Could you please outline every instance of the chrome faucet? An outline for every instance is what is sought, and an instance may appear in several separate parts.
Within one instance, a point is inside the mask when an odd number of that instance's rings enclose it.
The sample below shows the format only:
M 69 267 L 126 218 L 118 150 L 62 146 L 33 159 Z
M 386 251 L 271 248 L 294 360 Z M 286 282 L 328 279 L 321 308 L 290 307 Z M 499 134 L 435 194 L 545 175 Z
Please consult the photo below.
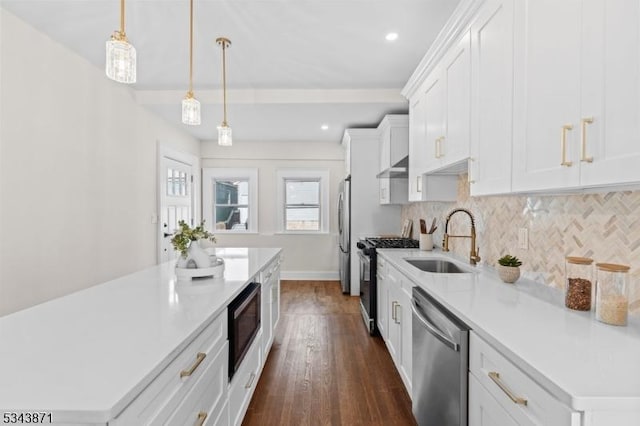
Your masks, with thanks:
M 448 253 L 449 249 L 449 238 L 471 238 L 470 264 L 475 265 L 481 260 L 479 253 L 479 248 L 476 247 L 476 235 L 475 220 L 473 214 L 469 210 L 462 208 L 456 208 L 449 213 L 446 219 L 444 234 L 443 245 L 443 251 Z M 464 212 L 469 216 L 471 223 L 471 235 L 448 235 L 448 229 L 449 221 L 454 214 L 460 212 Z

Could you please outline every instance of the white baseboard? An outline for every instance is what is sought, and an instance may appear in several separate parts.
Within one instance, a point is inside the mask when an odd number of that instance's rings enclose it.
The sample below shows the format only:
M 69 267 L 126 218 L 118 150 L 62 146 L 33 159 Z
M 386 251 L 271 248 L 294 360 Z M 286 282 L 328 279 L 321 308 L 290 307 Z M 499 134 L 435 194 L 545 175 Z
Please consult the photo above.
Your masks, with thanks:
M 339 271 L 281 271 L 281 279 L 284 280 L 339 280 Z

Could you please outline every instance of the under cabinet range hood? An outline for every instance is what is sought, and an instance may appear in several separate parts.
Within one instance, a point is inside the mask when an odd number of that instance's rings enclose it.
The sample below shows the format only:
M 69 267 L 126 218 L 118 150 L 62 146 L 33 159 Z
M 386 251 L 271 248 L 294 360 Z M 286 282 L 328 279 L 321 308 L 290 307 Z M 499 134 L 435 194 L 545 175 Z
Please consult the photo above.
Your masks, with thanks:
M 396 164 L 382 171 L 375 176 L 379 179 L 383 178 L 398 179 L 404 179 L 408 178 L 408 156 L 406 156 Z

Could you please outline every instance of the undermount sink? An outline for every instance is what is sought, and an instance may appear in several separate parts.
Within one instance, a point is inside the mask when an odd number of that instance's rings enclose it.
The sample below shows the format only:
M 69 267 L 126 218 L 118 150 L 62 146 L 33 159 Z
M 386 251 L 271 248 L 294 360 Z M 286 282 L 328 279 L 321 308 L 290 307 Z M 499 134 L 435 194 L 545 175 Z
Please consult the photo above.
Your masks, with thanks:
M 437 273 L 468 273 L 468 271 L 462 269 L 454 263 L 446 260 L 440 259 L 419 259 L 405 258 L 406 261 L 413 266 L 421 270 L 426 272 Z

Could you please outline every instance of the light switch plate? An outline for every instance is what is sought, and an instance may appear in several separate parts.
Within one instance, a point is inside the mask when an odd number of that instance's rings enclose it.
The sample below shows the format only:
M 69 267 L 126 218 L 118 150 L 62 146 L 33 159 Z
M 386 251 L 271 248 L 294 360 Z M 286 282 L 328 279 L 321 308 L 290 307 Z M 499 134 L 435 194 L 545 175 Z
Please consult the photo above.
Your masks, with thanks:
M 528 250 L 528 229 L 526 228 L 520 228 L 518 232 L 518 244 L 519 248 L 524 250 Z

